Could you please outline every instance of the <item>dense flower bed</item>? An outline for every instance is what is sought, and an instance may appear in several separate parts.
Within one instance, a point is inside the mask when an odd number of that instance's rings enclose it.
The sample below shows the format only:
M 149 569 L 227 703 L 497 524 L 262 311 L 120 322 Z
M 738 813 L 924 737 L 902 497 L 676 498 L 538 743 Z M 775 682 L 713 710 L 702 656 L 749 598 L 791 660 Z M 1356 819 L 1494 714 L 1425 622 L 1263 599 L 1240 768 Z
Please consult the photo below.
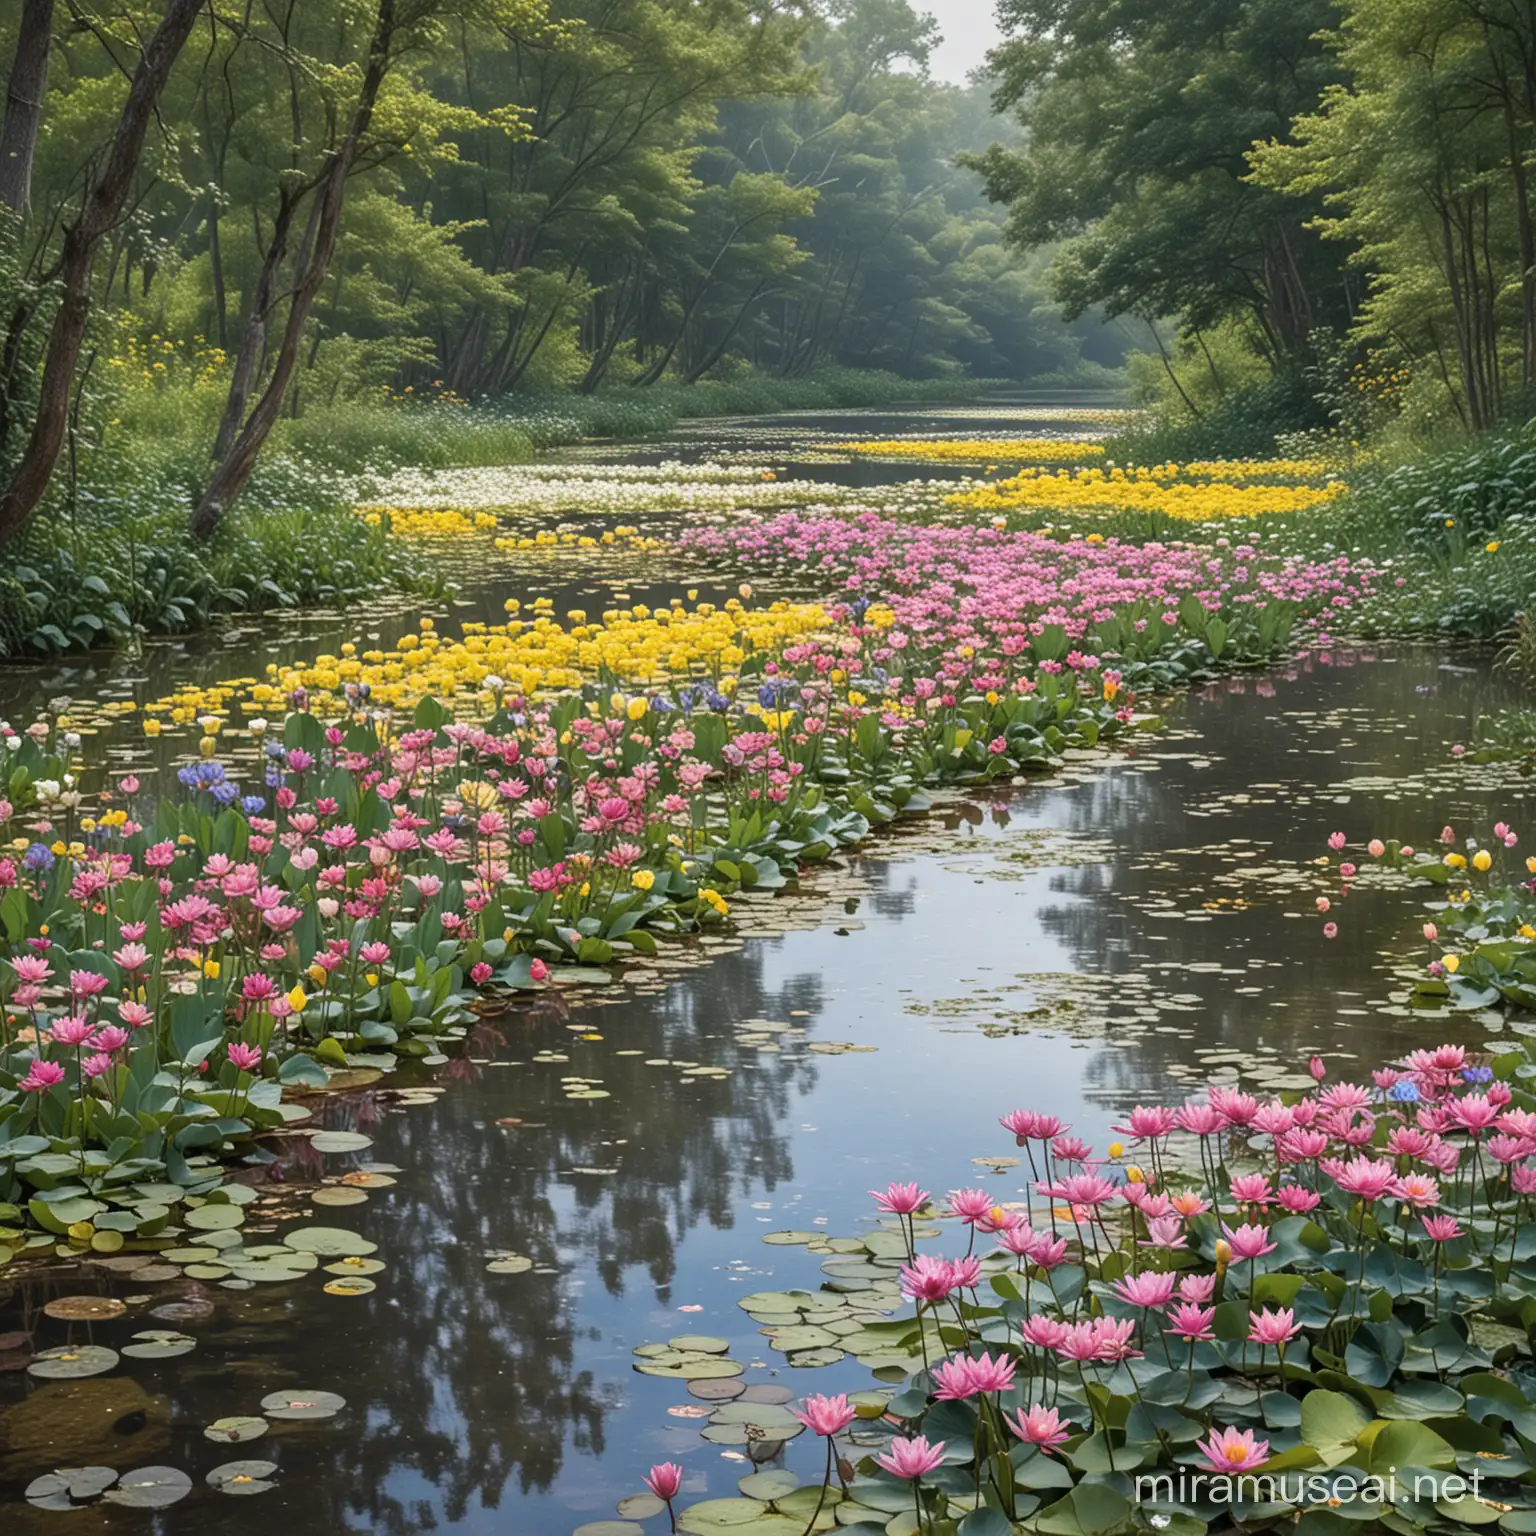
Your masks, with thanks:
M 1057 461 L 1080 462 L 1104 457 L 1105 449 L 1098 443 L 1063 438 L 1007 439 L 958 438 L 931 440 L 907 439 L 857 441 L 835 444 L 838 450 L 861 455 L 895 458 L 912 458 L 943 462 L 995 461 L 1018 463 Z
M 1348 493 L 1343 480 L 1328 479 L 1321 463 L 1273 461 L 1213 462 L 1126 468 L 1043 469 L 1029 468 L 1010 478 L 975 486 L 950 498 L 954 505 L 974 511 L 1006 513 L 1023 510 L 1055 512 L 1135 512 L 1194 522 L 1293 513 L 1331 502 Z
M 1434 886 L 1441 894 L 1427 906 L 1430 915 L 1420 929 L 1426 948 L 1423 972 L 1414 985 L 1417 998 L 1426 1003 L 1444 1002 L 1467 1012 L 1503 1003 L 1523 1009 L 1536 1009 L 1536 857 L 1521 852 L 1519 835 L 1508 822 L 1495 822 L 1487 836 L 1461 837 L 1448 825 L 1432 840 L 1433 852 L 1377 837 L 1369 840 L 1359 852 L 1352 851 L 1343 831 L 1330 835 L 1330 867 L 1336 857 L 1337 893 L 1317 898 L 1318 910 L 1329 915 L 1328 930 L 1336 934 L 1343 899 L 1349 896 L 1363 870 L 1385 869 Z
M 1001 1204 L 982 1189 L 955 1189 L 939 1201 L 915 1184 L 893 1184 L 875 1196 L 885 1229 L 900 1234 L 906 1255 L 889 1260 L 914 1311 L 904 1319 L 868 1322 L 846 1347 L 881 1358 L 880 1379 L 901 1378 L 884 1401 L 813 1394 L 794 1415 L 829 1448 L 821 1487 L 746 1477 L 740 1498 L 708 1500 L 679 1511 L 683 1532 L 902 1531 L 1006 1536 L 1018 1527 L 1055 1536 L 1218 1529 L 1453 1531 L 1498 1523 L 1511 1535 L 1536 1529 L 1530 1437 L 1536 1426 L 1536 1372 L 1529 1367 L 1536 1252 L 1529 1205 L 1536 1190 L 1536 1099 L 1515 1079 L 1524 1051 L 1489 1062 L 1451 1044 L 1412 1052 L 1365 1083 L 1335 1082 L 1315 1057 L 1313 1091 L 1265 1101 L 1220 1085 L 1183 1104 L 1135 1107 L 1100 1153 L 1049 1112 L 1014 1110 L 1000 1120 L 1028 1161 L 1032 1182 L 1026 1201 Z M 654 1466 L 645 1481 L 671 1507 L 681 1490 L 679 1466 Z M 945 1253 L 919 1250 L 939 1230 Z

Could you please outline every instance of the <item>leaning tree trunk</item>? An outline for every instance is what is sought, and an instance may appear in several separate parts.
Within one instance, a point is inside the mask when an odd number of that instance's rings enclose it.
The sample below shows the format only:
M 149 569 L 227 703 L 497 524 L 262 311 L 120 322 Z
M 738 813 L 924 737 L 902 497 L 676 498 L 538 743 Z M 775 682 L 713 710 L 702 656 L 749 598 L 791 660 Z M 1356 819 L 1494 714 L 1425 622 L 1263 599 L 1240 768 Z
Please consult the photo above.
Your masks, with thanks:
M 0 128 L 0 203 L 22 215 L 29 204 L 32 170 L 48 74 L 54 0 L 24 0 L 17 45 L 8 84 L 3 124 Z
M 251 476 L 266 440 L 280 416 L 297 364 L 306 324 L 330 267 L 339 235 L 347 183 L 369 128 L 377 99 L 392 62 L 390 52 L 396 28 L 394 0 L 380 0 L 363 83 L 347 133 L 317 194 L 319 200 L 312 244 L 300 257 L 281 343 L 268 385 L 238 434 L 227 456 L 220 462 L 190 521 L 194 537 L 207 538 L 216 530 L 226 509 L 236 501 Z
M 99 245 L 121 215 L 133 184 L 147 130 L 170 72 L 204 6 L 204 0 L 168 0 L 164 15 L 142 52 L 101 173 L 88 192 L 78 222 L 66 232 L 59 268 L 62 294 L 52 328 L 41 381 L 37 414 L 29 442 L 0 503 L 0 543 L 10 539 L 22 529 L 46 490 L 65 439 L 73 379 L 90 311 L 94 260 Z

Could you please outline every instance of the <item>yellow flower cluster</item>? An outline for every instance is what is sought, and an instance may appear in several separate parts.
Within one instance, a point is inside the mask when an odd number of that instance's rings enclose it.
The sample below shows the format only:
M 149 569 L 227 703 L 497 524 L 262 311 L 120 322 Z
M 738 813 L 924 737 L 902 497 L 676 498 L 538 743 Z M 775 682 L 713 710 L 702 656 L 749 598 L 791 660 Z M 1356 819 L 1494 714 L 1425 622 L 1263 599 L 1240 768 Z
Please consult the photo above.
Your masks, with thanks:
M 184 688 L 146 706 L 146 729 L 158 734 L 160 714 L 181 725 L 236 706 L 254 717 L 284 708 L 289 694 L 302 687 L 318 714 L 334 713 L 351 685 L 368 684 L 370 708 L 408 709 L 424 697 L 481 698 L 489 714 L 495 693 L 534 694 L 574 688 L 597 677 L 644 685 L 696 674 L 726 679 L 754 651 L 779 649 L 826 628 L 829 621 L 821 605 L 780 602 L 750 610 L 733 598 L 723 606 L 705 603 L 689 610 L 677 599 L 671 607 L 652 610 L 644 605 L 604 612 L 601 623 L 588 623 L 578 609 L 572 611 L 568 628 L 551 616 L 549 599 L 539 599 L 530 620 L 510 616 L 506 625 L 465 624 L 462 639 L 443 639 L 428 618 L 389 649 L 359 652 L 352 644 L 302 664 L 268 667 L 265 679 L 241 678 L 204 688 Z
M 369 527 L 387 526 L 391 533 L 404 538 L 435 539 L 462 539 L 485 533 L 496 533 L 502 526 L 497 516 L 491 511 L 448 507 L 398 507 L 367 504 L 355 509 Z M 621 526 L 596 536 L 563 530 L 542 530 L 532 535 L 509 534 L 494 540 L 495 548 L 506 551 L 609 548 L 621 546 L 642 552 L 655 552 L 666 547 L 664 540 L 643 536 L 635 526 Z
M 1030 508 L 1069 512 L 1147 512 L 1190 522 L 1297 512 L 1343 496 L 1347 488 L 1340 480 L 1318 486 L 1291 484 L 1240 484 L 1224 480 L 1180 482 L 1151 471 L 1093 468 L 1070 471 L 1024 470 L 1017 476 L 946 498 L 954 505 L 973 510 L 999 512 Z
M 1078 461 L 1102 457 L 1105 451 L 1101 444 L 1061 439 L 959 439 L 955 440 L 882 440 L 840 443 L 834 446 L 838 451 L 887 457 L 916 458 L 945 462 L 970 461 L 1003 461 L 1015 463 L 1033 461 Z

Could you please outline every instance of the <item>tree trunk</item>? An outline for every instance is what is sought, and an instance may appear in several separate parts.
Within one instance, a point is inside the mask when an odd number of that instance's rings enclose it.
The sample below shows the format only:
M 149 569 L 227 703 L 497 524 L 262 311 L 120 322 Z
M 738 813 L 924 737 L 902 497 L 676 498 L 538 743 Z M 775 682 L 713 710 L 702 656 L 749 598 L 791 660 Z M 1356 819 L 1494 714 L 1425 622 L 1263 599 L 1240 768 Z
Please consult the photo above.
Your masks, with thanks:
M 0 128 L 0 202 L 19 215 L 24 214 L 29 203 L 32 168 L 42 112 L 49 64 L 54 0 L 23 0 L 18 41 L 9 79 L 3 124 Z
M 72 383 L 90 311 L 94 259 L 99 245 L 120 216 L 131 190 L 147 130 L 170 72 L 204 6 L 204 0 L 167 0 L 164 16 L 147 43 L 133 77 L 101 174 L 89 189 L 78 222 L 66 232 L 60 264 L 62 295 L 52 328 L 41 381 L 38 410 L 29 442 L 0 503 L 0 543 L 13 538 L 24 526 L 46 490 L 65 439 Z
M 305 328 L 330 266 L 338 240 L 348 180 L 369 127 L 379 92 L 392 64 L 390 51 L 396 29 L 394 0 L 379 0 L 375 26 L 359 98 L 346 134 L 317 193 L 318 203 L 312 243 L 307 241 L 299 257 L 282 340 L 268 385 L 217 468 L 191 519 L 193 536 L 205 539 L 215 531 L 225 510 L 238 498 L 253 471 L 266 440 L 279 417 L 296 368 Z

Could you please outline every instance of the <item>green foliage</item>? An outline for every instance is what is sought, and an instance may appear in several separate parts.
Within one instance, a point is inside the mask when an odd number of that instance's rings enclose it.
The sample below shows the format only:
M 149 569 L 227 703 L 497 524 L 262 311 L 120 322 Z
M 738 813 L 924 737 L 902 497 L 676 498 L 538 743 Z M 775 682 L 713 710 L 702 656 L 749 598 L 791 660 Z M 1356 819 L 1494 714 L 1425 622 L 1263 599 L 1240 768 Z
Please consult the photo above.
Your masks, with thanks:
M 1146 464 L 1218 458 L 1262 458 L 1274 455 L 1280 435 L 1323 429 L 1329 421 L 1309 373 L 1298 364 L 1255 383 L 1245 384 L 1218 397 L 1198 417 L 1170 401 L 1148 421 L 1116 435 L 1106 444 L 1108 456 L 1120 462 Z

